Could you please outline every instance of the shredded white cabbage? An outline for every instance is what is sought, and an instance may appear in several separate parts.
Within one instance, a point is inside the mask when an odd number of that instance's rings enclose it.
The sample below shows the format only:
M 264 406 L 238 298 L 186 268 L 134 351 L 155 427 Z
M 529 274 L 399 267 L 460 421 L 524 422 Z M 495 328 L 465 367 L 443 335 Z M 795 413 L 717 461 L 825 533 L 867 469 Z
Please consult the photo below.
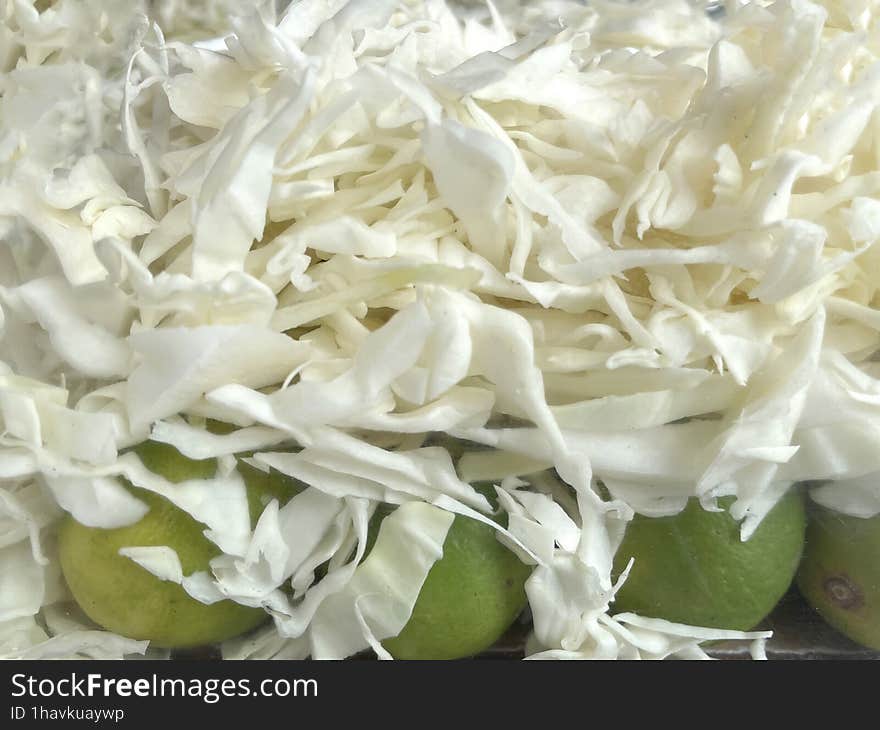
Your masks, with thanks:
M 768 633 L 726 632 L 613 613 L 612 559 L 632 514 L 674 515 L 694 496 L 710 509 L 727 494 L 746 540 L 790 484 L 815 480 L 815 501 L 862 518 L 880 513 L 880 279 L 880 16 L 870 0 L 758 0 L 726 3 L 722 20 L 686 0 L 502 2 L 451 6 L 442 0 L 293 2 L 280 18 L 244 3 L 0 0 L 0 585 L 0 656 L 109 658 L 144 653 L 147 647 L 62 615 L 69 597 L 60 577 L 53 531 L 66 511 L 88 526 L 115 527 L 136 522 L 147 508 L 121 481 L 161 494 L 200 521 L 221 552 L 207 571 L 186 576 L 170 548 L 130 545 L 122 554 L 208 604 L 225 598 L 268 610 L 272 625 L 222 646 L 224 657 L 344 657 L 379 644 L 403 628 L 455 514 L 481 518 L 534 570 L 526 586 L 534 630 L 526 652 L 534 658 L 706 658 L 702 642 L 745 639 L 759 658 Z M 193 458 L 219 458 L 216 477 L 172 486 L 124 450 L 150 436 Z M 276 469 L 307 486 L 285 505 L 271 500 L 252 530 L 236 453 L 255 469 Z M 365 560 L 368 521 L 380 503 L 397 505 Z M 490 504 L 471 484 L 494 481 L 508 529 L 486 519 Z M 209 433 L 205 418 L 236 424 L 231 434 Z M 452 438 L 473 442 L 464 456 L 445 447 Z

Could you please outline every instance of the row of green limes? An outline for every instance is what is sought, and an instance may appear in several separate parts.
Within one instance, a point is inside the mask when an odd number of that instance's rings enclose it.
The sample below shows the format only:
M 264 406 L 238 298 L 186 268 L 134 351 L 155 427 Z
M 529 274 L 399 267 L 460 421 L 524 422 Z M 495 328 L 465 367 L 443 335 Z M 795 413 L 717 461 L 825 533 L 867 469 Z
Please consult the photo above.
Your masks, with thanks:
M 771 511 L 748 541 L 740 540 L 740 524 L 728 513 L 729 499 L 720 500 L 723 511 L 705 511 L 695 499 L 677 516 L 654 518 L 637 516 L 630 524 L 615 560 L 615 578 L 633 556 L 636 562 L 612 606 L 616 612 L 628 611 L 692 625 L 742 630 L 752 629 L 767 616 L 790 586 L 800 565 L 798 581 L 804 595 L 832 625 L 859 642 L 880 649 L 880 522 L 847 518 L 813 506 L 808 520 L 801 492 L 792 489 Z M 267 619 L 266 612 L 227 601 L 206 605 L 190 597 L 179 585 L 158 579 L 118 552 L 121 547 L 168 545 L 179 554 L 184 574 L 206 569 L 220 550 L 203 535 L 203 526 L 162 497 L 130 487 L 151 509 L 137 524 L 115 529 L 90 528 L 66 517 L 59 532 L 60 561 L 67 584 L 80 607 L 95 623 L 125 636 L 150 640 L 156 646 L 175 648 L 213 644 L 248 631 Z M 449 659 L 474 655 L 494 644 L 518 617 L 526 603 L 524 584 L 531 570 L 497 540 L 494 528 L 457 515 L 445 540 L 443 557 L 432 566 L 409 621 L 399 635 L 383 643 L 395 658 Z M 135 450 L 147 467 L 173 482 L 213 476 L 217 462 L 188 460 L 170 446 L 147 441 Z M 275 471 L 265 473 L 241 463 L 254 523 L 271 498 L 286 502 L 302 485 Z M 370 545 L 388 511 L 380 509 L 371 523 Z
M 227 599 L 207 606 L 189 596 L 180 585 L 156 577 L 119 553 L 120 548 L 131 546 L 169 546 L 177 552 L 185 575 L 209 568 L 209 562 L 221 551 L 203 535 L 203 525 L 162 497 L 133 486 L 129 487 L 151 510 L 135 524 L 113 529 L 88 527 L 67 516 L 59 529 L 60 564 L 71 594 L 87 616 L 102 627 L 131 638 L 148 639 L 157 647 L 182 648 L 213 644 L 243 633 L 268 620 L 264 610 L 245 607 Z M 474 655 L 494 644 L 520 614 L 526 603 L 524 584 L 531 570 L 495 538 L 496 530 L 483 523 L 457 515 L 447 535 L 442 559 L 435 563 L 423 585 L 410 619 L 400 634 L 384 643 L 395 658 L 449 659 Z M 195 461 L 183 457 L 173 447 L 148 441 L 134 449 L 147 468 L 175 483 L 214 476 L 215 460 Z M 302 487 L 273 469 L 268 474 L 240 462 L 254 524 L 270 499 L 275 498 L 284 503 Z M 373 545 L 381 519 L 389 513 L 382 508 L 371 523 L 369 541 Z

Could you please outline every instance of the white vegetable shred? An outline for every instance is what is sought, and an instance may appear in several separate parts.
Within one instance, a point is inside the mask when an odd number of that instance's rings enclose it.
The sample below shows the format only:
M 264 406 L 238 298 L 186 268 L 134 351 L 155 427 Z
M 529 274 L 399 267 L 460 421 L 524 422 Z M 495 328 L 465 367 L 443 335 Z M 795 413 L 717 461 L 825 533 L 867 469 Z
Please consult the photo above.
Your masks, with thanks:
M 0 587 L 0 657 L 126 657 L 149 649 L 68 615 L 53 533 L 65 511 L 89 526 L 114 527 L 138 521 L 146 509 L 119 480 L 165 496 L 200 521 L 221 552 L 208 572 L 185 575 L 173 549 L 132 546 L 122 554 L 208 604 L 225 598 L 266 609 L 274 619 L 264 630 L 222 646 L 224 656 L 342 658 L 378 644 L 403 628 L 456 513 L 486 519 L 490 505 L 471 483 L 492 480 L 509 521 L 497 537 L 535 568 L 526 586 L 534 628 L 526 652 L 536 658 L 704 658 L 703 641 L 745 639 L 760 658 L 767 633 L 728 632 L 613 612 L 612 558 L 632 515 L 674 515 L 694 496 L 707 508 L 729 494 L 745 540 L 794 482 L 817 481 L 814 500 L 863 518 L 880 513 L 880 247 L 880 10 L 869 0 L 730 1 L 720 14 L 681 0 L 445 4 L 444 0 L 298 0 L 277 18 L 264 6 L 234 17 L 246 3 L 0 0 Z M 230 455 L 247 451 L 255 468 L 274 468 L 308 485 L 286 505 L 271 503 L 252 530 L 242 480 Z M 220 457 L 218 476 L 175 486 L 147 470 L 127 448 L 151 437 L 195 458 Z M 367 522 L 381 503 L 398 505 L 366 559 Z M 224 436 L 205 430 L 208 417 L 242 427 Z M 465 441 L 463 458 L 446 447 Z

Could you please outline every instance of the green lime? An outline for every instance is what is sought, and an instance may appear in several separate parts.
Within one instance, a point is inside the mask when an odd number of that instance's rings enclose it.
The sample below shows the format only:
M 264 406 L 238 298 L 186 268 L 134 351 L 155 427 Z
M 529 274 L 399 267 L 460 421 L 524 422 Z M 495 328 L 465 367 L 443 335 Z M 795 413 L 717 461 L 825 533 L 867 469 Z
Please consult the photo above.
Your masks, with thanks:
M 527 604 L 524 585 L 532 570 L 498 540 L 496 530 L 476 520 L 458 515 L 453 521 L 443 547 L 443 555 L 432 567 L 422 587 L 409 620 L 398 636 L 384 640 L 383 646 L 397 659 L 454 659 L 472 656 L 489 648 L 506 632 Z
M 681 513 L 670 517 L 650 518 L 637 515 L 629 525 L 614 561 L 614 579 L 618 576 L 632 557 L 635 561 L 628 578 L 616 596 L 613 606 L 615 612 L 629 612 L 689 625 L 736 630 L 750 630 L 769 614 L 791 585 L 804 545 L 805 515 L 802 496 L 792 489 L 774 507 L 747 541 L 740 540 L 740 524 L 727 512 L 733 498 L 719 499 L 723 512 L 705 511 L 696 499 L 692 499 Z
M 149 640 L 156 646 L 170 648 L 191 647 L 215 643 L 248 631 L 266 620 L 266 613 L 261 609 L 246 607 L 229 600 L 206 605 L 189 596 L 179 584 L 159 579 L 131 560 L 118 554 L 119 548 L 135 546 L 169 546 L 177 552 L 185 575 L 209 569 L 209 562 L 220 553 L 220 549 L 203 535 L 203 525 L 159 495 L 131 487 L 133 493 L 148 505 L 150 511 L 135 524 L 115 529 L 85 527 L 68 515 L 62 522 L 59 533 L 60 562 L 65 579 L 77 603 L 90 618 L 102 627 L 128 637 Z M 185 458 L 171 446 L 154 442 L 146 442 L 134 449 L 147 468 L 175 483 L 192 479 L 212 477 L 217 469 L 214 459 L 196 461 Z M 285 502 L 295 488 L 276 472 L 267 474 L 242 464 L 242 475 L 246 482 L 252 521 L 256 521 L 267 499 L 275 496 Z
M 797 578 L 801 593 L 829 624 L 851 639 L 868 647 L 880 650 L 880 517 L 862 518 L 848 516 L 814 505 L 810 506 L 804 557 Z

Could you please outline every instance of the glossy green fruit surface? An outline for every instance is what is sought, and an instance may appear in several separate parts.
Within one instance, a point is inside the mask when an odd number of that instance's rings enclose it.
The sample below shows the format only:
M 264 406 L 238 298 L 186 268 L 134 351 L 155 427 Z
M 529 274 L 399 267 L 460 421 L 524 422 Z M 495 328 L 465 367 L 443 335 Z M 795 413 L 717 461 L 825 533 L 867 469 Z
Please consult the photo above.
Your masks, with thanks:
M 86 527 L 67 515 L 59 529 L 59 549 L 62 572 L 76 602 L 91 619 L 104 628 L 130 638 L 150 640 L 154 646 L 180 648 L 212 644 L 241 634 L 264 622 L 268 617 L 262 609 L 243 606 L 228 600 L 206 605 L 189 596 L 179 584 L 159 579 L 119 552 L 123 547 L 168 546 L 176 551 L 185 575 L 208 570 L 210 561 L 220 553 L 219 548 L 204 536 L 204 526 L 163 497 L 131 486 L 133 493 L 149 507 L 149 512 L 135 524 L 113 529 Z M 213 477 L 217 468 L 214 460 L 195 461 L 184 457 L 171 446 L 154 442 L 146 442 L 134 449 L 146 467 L 174 483 Z M 241 463 L 240 468 L 245 481 L 252 521 L 256 521 L 266 502 L 273 497 L 285 502 L 295 491 L 289 480 L 276 472 L 265 473 Z
M 810 508 L 805 551 L 798 575 L 798 587 L 807 600 L 829 624 L 851 639 L 867 647 L 880 649 L 880 516 L 865 519 L 843 515 L 812 504 Z
M 496 539 L 497 531 L 487 525 L 457 514 L 445 539 L 443 556 L 433 565 L 423 585 L 409 621 L 398 636 L 385 640 L 382 645 L 397 659 L 454 659 L 472 656 L 488 649 L 507 631 L 526 605 L 524 585 L 532 569 Z
M 736 630 L 750 630 L 769 614 L 789 587 L 796 572 L 804 544 L 805 514 L 802 495 L 793 489 L 781 499 L 746 542 L 740 539 L 740 525 L 727 511 L 732 499 L 718 500 L 723 512 L 704 511 L 696 499 L 692 499 L 681 513 L 670 517 L 650 518 L 637 515 L 628 527 L 614 562 L 615 580 L 633 556 L 635 561 L 631 572 L 612 605 L 613 612 L 629 612 L 689 625 Z

